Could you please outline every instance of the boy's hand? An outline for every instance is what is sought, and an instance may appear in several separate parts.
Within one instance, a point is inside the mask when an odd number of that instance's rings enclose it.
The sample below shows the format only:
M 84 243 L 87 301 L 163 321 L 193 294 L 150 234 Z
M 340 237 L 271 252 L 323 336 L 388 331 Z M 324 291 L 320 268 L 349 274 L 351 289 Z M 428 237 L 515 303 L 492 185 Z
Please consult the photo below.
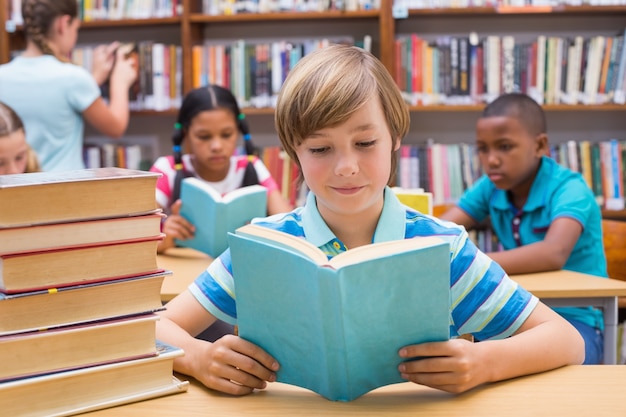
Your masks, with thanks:
M 171 214 L 164 220 L 162 231 L 166 236 L 162 242 L 161 241 L 158 247 L 158 252 L 160 253 L 169 248 L 174 246 L 174 239 L 185 240 L 193 238 L 195 231 L 195 227 L 179 214 L 182 206 L 182 202 L 179 198 L 171 207 Z
M 276 380 L 275 371 L 279 370 L 279 365 L 274 358 L 257 346 L 235 335 L 225 335 L 213 343 L 206 343 L 206 351 L 202 354 L 207 361 L 205 365 L 200 365 L 195 377 L 208 387 L 232 395 L 243 395 L 251 393 L 255 389 L 264 389 L 268 383 Z
M 445 342 L 433 342 L 407 346 L 399 350 L 400 356 L 405 359 L 418 357 L 421 359 L 410 360 L 399 365 L 401 377 L 415 383 L 428 386 L 452 393 L 461 393 L 488 381 L 488 372 L 474 343 L 464 339 L 453 339 Z

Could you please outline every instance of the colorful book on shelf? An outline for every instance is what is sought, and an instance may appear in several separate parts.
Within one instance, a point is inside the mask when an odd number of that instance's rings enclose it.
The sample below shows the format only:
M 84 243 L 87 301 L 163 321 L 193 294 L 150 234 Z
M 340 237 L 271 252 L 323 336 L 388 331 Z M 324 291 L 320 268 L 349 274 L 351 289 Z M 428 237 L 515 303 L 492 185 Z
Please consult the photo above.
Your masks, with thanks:
M 0 255 L 0 291 L 7 293 L 13 293 L 31 291 L 104 281 L 109 281 L 152 273 L 159 271 L 156 258 L 156 248 L 163 235 L 159 235 L 150 238 L 136 239 L 99 244 L 6 255 Z
M 156 355 L 156 321 L 159 317 L 153 313 L 142 315 L 40 331 L 11 335 L 0 336 L 0 355 L 4 364 L 0 369 L 0 384 L 4 381 L 47 374 L 126 360 L 132 360 Z
M 433 210 L 432 193 L 426 192 L 421 188 L 411 188 L 393 187 L 392 189 L 402 204 L 410 207 L 424 214 L 432 215 Z
M 276 375 L 278 381 L 307 388 L 331 400 L 349 401 L 377 387 L 403 381 L 397 368 L 401 361 L 397 351 L 403 346 L 430 341 L 441 341 L 449 339 L 449 245 L 436 237 L 427 237 L 371 244 L 353 249 L 338 255 L 329 261 L 323 252 L 304 239 L 252 224 L 242 227 L 229 237 L 237 299 L 237 320 L 239 335 L 263 348 L 282 365 Z
M 189 383 L 173 376 L 173 360 L 184 354 L 183 350 L 157 341 L 158 355 L 146 358 L 119 362 L 12 381 L 0 383 L 0 407 L 5 415 L 15 416 L 20 415 L 29 415 L 64 416 L 77 414 L 187 391 Z
M 58 172 L 44 172 L 4 175 L 0 177 L 0 228 L 21 226 L 79 220 L 109 218 L 151 213 L 156 211 L 155 191 L 157 178 L 161 174 L 120 168 L 95 168 L 88 169 Z
M 0 228 L 0 255 L 40 251 L 70 247 L 87 246 L 95 244 L 128 240 L 142 239 L 160 236 L 161 221 L 165 216 L 160 210 L 156 213 L 138 216 L 118 217 L 118 218 L 69 222 L 7 228 Z
M 39 291 L 10 294 L 0 293 L 0 335 L 26 332 L 59 327 L 157 311 L 162 310 L 160 291 L 165 276 L 172 273 L 168 271 L 113 281 L 108 281 Z
M 191 177 L 183 180 L 181 186 L 181 196 L 182 204 L 180 215 L 187 219 L 195 228 L 195 234 L 192 239 L 176 241 L 177 245 L 192 248 L 205 253 L 215 258 L 228 247 L 228 233 L 249 222 L 256 217 L 264 217 L 267 212 L 267 189 L 259 185 L 248 186 L 237 189 L 222 196 L 209 184 L 199 179 Z

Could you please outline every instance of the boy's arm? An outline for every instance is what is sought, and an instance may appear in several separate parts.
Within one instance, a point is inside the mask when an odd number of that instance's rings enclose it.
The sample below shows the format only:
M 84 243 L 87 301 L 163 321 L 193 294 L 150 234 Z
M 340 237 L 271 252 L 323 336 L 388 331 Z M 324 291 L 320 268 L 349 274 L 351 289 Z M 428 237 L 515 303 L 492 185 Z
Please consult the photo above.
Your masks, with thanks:
M 194 337 L 217 320 L 195 298 L 187 289 L 168 303 L 165 311 L 159 313 L 160 319 L 157 323 L 157 338 L 185 350 L 185 355 L 174 360 L 174 370 L 195 378 L 210 388 L 233 395 L 244 395 L 266 386 L 266 381 L 274 381 L 278 364 L 270 355 L 257 346 L 237 336 L 227 335 L 212 343 Z
M 477 225 L 477 222 L 468 214 L 459 207 L 458 206 L 454 206 L 440 216 L 440 219 L 453 222 L 464 227 L 469 230 Z
M 571 218 L 561 217 L 552 222 L 546 234 L 544 240 L 505 251 L 486 253 L 496 262 L 510 275 L 517 274 L 530 273 L 562 269 L 569 258 L 574 247 L 582 232 L 582 227 L 579 222 Z
M 584 357 L 584 341 L 574 327 L 540 301 L 531 314 L 514 335 L 506 339 L 483 341 L 475 343 L 462 339 L 408 346 L 399 350 L 402 358 L 423 357 L 427 358 L 402 363 L 399 368 L 402 377 L 416 383 L 455 393 L 463 392 L 484 383 L 498 381 L 557 368 L 566 365 L 583 363 Z

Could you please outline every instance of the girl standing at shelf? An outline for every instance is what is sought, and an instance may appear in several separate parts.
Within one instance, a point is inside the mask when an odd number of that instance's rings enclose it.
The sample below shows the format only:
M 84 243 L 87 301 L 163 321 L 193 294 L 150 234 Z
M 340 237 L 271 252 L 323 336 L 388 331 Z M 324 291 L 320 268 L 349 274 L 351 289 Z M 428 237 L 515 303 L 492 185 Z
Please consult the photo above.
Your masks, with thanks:
M 80 66 L 70 63 L 68 57 L 76 43 L 80 21 L 78 17 L 78 5 L 76 0 L 22 0 L 22 12 L 27 43 L 25 51 L 10 62 L 0 66 L 0 99 L 11 106 L 22 117 L 27 133 L 26 139 L 37 153 L 44 171 L 54 171 L 84 168 L 82 149 L 84 118 L 94 127 L 106 135 L 117 138 L 125 132 L 129 119 L 128 90 L 137 75 L 132 59 L 126 57 L 124 48 L 117 48 L 113 59 L 112 47 L 98 49 L 94 62 L 94 76 Z M 110 70 L 110 104 L 103 101 L 98 84 Z
M 195 227 L 179 214 L 182 204 L 179 198 L 182 178 L 192 176 L 204 180 L 220 193 L 225 194 L 241 187 L 256 184 L 264 186 L 267 190 L 267 213 L 272 214 L 291 211 L 292 207 L 282 196 L 276 183 L 261 160 L 253 154 L 255 150 L 250 138 L 249 127 L 233 94 L 227 89 L 214 85 L 194 89 L 186 95 L 179 111 L 173 137 L 174 156 L 159 157 L 150 170 L 164 174 L 158 179 L 156 194 L 157 204 L 168 214 L 162 229 L 166 236 L 157 249 L 161 253 L 175 245 L 174 240 L 179 239 L 183 240 L 193 238 Z M 242 135 L 247 155 L 234 155 L 240 134 Z M 182 154 L 181 145 L 186 138 L 189 154 Z
M 0 103 L 0 175 L 27 173 L 39 171 L 39 165 L 35 154 L 26 142 L 25 131 L 22 121 L 12 108 L 1 102 Z

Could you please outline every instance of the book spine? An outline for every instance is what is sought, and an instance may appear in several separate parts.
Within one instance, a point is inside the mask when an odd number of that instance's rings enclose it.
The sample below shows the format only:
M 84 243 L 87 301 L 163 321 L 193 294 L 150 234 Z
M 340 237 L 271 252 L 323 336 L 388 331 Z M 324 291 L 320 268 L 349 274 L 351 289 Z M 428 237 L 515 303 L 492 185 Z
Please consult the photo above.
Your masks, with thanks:
M 323 321 L 324 345 L 326 348 L 326 363 L 327 369 L 324 374 L 327 375 L 328 381 L 326 385 L 326 390 L 339 398 L 349 398 L 351 385 L 348 376 L 348 362 L 346 356 L 346 342 L 344 332 L 344 316 L 341 295 L 341 278 L 334 269 L 328 268 L 319 268 L 319 286 L 320 290 L 319 299 L 322 304 L 320 310 L 335 309 L 331 316 L 337 318 L 337 322 L 331 321 Z

